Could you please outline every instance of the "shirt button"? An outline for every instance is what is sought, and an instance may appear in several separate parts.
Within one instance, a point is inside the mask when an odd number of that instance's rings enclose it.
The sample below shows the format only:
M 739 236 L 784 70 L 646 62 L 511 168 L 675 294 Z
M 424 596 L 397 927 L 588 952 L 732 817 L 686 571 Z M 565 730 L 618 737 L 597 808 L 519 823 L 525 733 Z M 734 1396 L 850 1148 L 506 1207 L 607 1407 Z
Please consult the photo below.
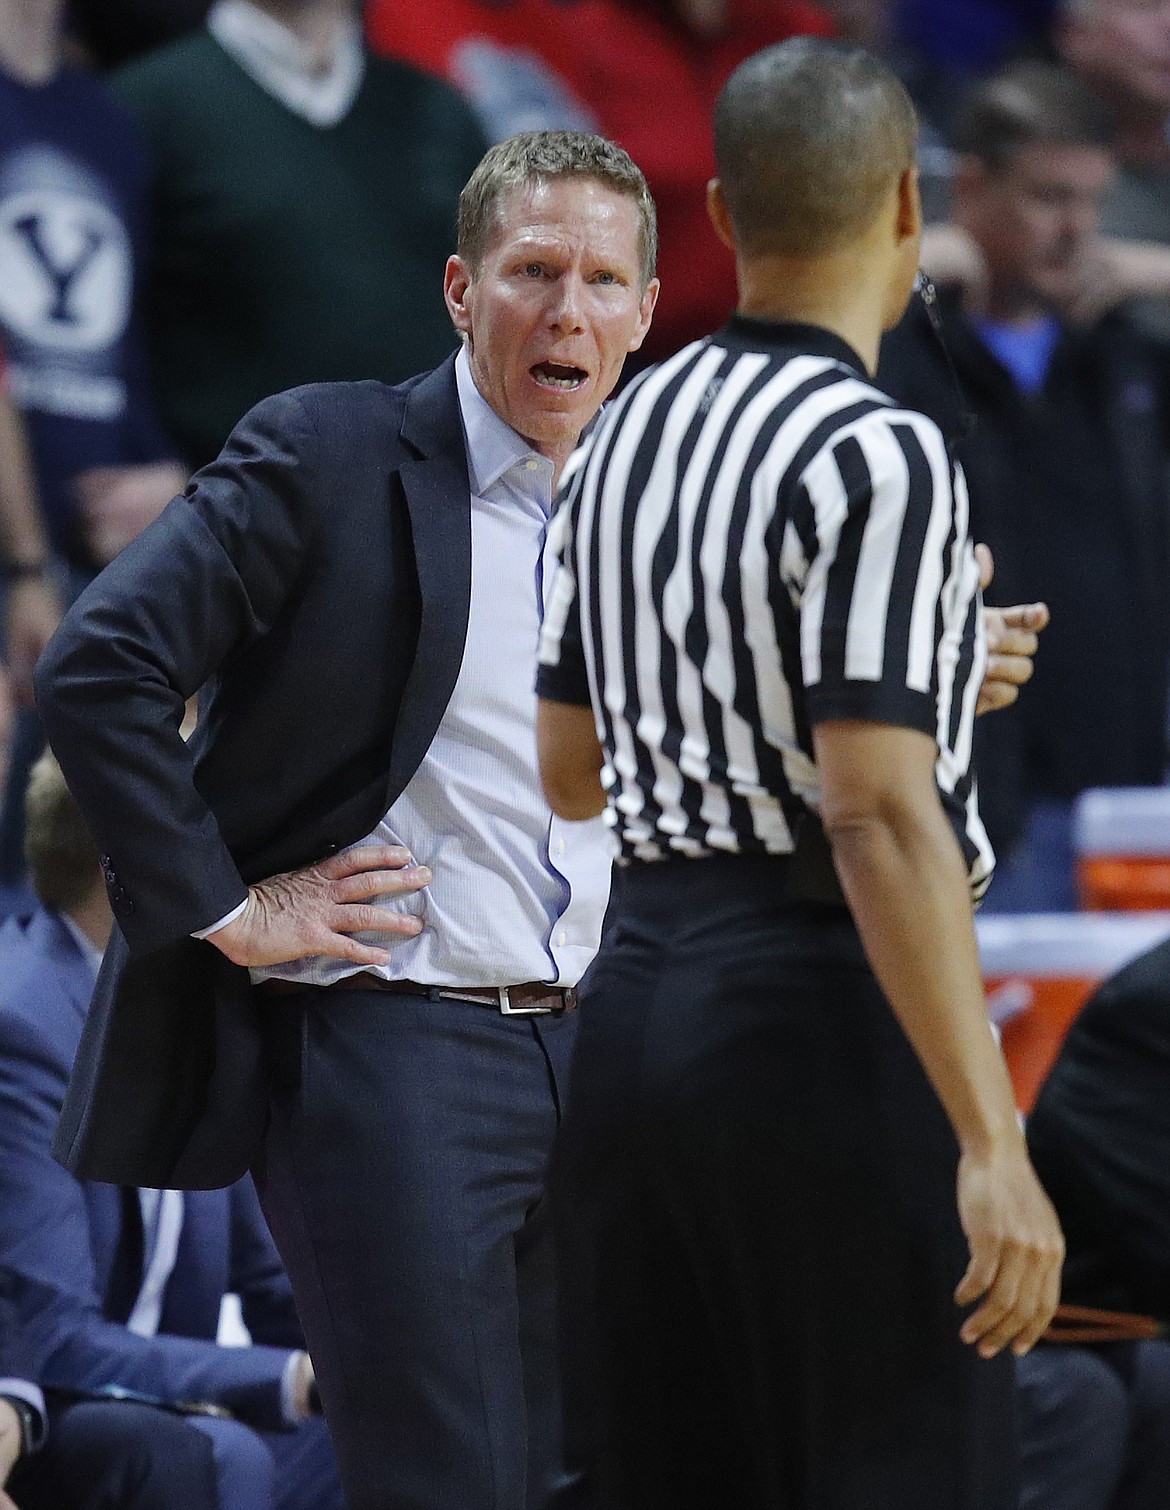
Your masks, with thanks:
M 557 855 L 563 855 L 566 847 L 564 837 L 558 837 L 556 844 L 556 851 Z
M 538 460 L 531 458 L 525 462 L 525 469 L 530 472 L 535 472 L 539 466 Z
M 557 942 L 559 947 L 564 947 L 567 942 L 567 933 L 562 929 L 558 934 Z

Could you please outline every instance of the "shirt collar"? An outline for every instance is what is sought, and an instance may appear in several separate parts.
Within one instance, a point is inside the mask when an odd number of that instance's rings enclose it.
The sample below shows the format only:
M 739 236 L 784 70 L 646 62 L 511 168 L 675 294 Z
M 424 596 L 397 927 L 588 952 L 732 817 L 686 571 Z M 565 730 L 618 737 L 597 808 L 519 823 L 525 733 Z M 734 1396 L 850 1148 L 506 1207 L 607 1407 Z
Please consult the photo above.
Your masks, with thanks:
M 554 463 L 537 452 L 495 412 L 480 392 L 472 374 L 466 345 L 456 355 L 456 382 L 466 444 L 469 476 L 472 493 L 487 499 L 494 487 L 506 478 L 511 488 L 538 504 L 546 515 L 550 510 Z
M 103 958 L 103 954 L 78 925 L 67 913 L 61 911 L 58 915 L 61 922 L 73 939 L 96 980 Z
M 799 322 L 769 320 L 735 313 L 715 339 L 721 344 L 735 349 L 756 350 L 761 348 L 791 348 L 803 355 L 826 356 L 854 370 L 868 381 L 870 376 L 860 356 L 845 340 L 823 327 Z
M 320 74 L 309 69 L 304 49 L 290 29 L 246 0 L 215 0 L 206 23 L 216 42 L 264 89 L 293 112 L 318 127 L 332 127 L 347 115 L 360 89 L 365 69 L 365 56 L 359 20 L 339 18 L 338 43 L 332 65 Z

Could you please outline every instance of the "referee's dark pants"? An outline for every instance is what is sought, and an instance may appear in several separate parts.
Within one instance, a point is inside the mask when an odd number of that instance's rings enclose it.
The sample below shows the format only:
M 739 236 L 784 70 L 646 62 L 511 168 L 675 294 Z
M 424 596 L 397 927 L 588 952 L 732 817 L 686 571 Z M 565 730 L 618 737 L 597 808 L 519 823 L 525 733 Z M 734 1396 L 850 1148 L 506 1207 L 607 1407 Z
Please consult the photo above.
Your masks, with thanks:
M 554 1165 L 554 1215 L 559 1224 L 566 1337 L 574 1387 L 567 1406 L 577 1452 L 593 1459 L 600 1506 L 630 1510 L 1019 1510 L 1011 1358 L 983 1361 L 957 1338 L 962 1317 L 951 1296 L 968 1258 L 955 1206 L 957 1146 L 945 1116 L 867 965 L 852 921 L 843 910 L 783 901 L 787 861 L 730 857 L 635 865 L 617 874 L 612 928 L 585 985 L 567 1112 Z

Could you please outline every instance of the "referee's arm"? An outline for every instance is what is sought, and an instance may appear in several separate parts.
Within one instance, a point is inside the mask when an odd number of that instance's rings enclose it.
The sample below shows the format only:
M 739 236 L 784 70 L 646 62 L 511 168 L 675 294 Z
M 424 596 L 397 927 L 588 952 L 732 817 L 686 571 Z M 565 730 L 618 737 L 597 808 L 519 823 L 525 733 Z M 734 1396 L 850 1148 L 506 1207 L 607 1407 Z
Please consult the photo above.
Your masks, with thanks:
M 536 738 L 540 772 L 548 804 L 557 817 L 574 822 L 592 818 L 603 812 L 607 798 L 602 784 L 603 748 L 597 735 L 581 633 L 579 600 L 573 560 L 573 510 L 567 505 L 554 526 L 559 539 L 559 556 L 541 631 L 537 692 Z
M 979 866 L 968 873 L 955 829 L 944 808 L 939 781 L 957 782 L 969 759 L 975 678 L 981 674 L 977 569 L 965 537 L 965 489 L 956 488 L 940 433 L 918 417 L 877 415 L 847 438 L 821 452 L 805 471 L 796 509 L 805 537 L 816 543 L 801 601 L 802 670 L 821 789 L 821 814 L 838 874 L 874 972 L 950 1119 L 960 1145 L 957 1203 L 971 1258 L 955 1294 L 960 1305 L 982 1301 L 963 1324 L 962 1335 L 988 1357 L 1008 1345 L 1023 1353 L 1039 1339 L 1058 1301 L 1063 1243 L 1054 1213 L 1029 1163 L 1006 1069 L 988 1024 L 972 917 L 971 891 Z M 968 824 L 965 835 L 975 851 L 981 846 Z
M 578 821 L 595 817 L 604 810 L 606 799 L 601 780 L 603 756 L 591 708 L 542 697 L 538 698 L 536 726 L 538 755 L 542 781 L 549 806 L 556 815 L 565 820 Z
M 935 775 L 938 752 L 934 738 L 915 729 L 860 721 L 832 720 L 816 725 L 813 738 L 822 782 L 822 817 L 840 880 L 875 973 L 948 1114 L 961 1146 L 959 1205 L 972 1256 L 955 1296 L 960 1305 L 984 1296 L 983 1305 L 966 1320 L 961 1335 L 988 1356 L 1011 1341 L 1021 1353 L 1035 1344 L 1058 1300 L 1062 1252 L 1053 1246 L 1047 1203 L 1027 1164 L 1010 1085 L 988 1025 L 972 921 L 968 879 L 954 833 L 938 798 Z

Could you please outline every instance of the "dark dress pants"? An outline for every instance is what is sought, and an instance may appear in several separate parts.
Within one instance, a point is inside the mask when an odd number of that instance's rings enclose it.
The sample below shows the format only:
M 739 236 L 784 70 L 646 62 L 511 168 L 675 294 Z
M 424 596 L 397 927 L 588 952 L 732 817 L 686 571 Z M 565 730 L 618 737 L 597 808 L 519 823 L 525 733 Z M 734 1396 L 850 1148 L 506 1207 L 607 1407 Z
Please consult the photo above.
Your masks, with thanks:
M 475 1004 L 372 992 L 324 990 L 267 1000 L 263 1006 L 272 1062 L 271 1124 L 256 1180 L 265 1212 L 290 1276 L 317 1375 L 350 1510 L 538 1510 L 561 1505 L 573 1489 L 563 1469 L 552 1235 L 543 1191 L 574 1036 L 575 1014 L 512 1018 Z
M 1102 1345 L 1094 1348 L 1042 1345 L 1018 1363 L 1019 1417 L 1023 1469 L 1022 1510 L 1164 1510 L 1170 1502 L 1170 1343 L 1161 1339 Z
M 1011 1359 L 984 1361 L 958 1340 L 962 1316 L 951 1297 L 968 1259 L 954 1201 L 958 1149 L 944 1114 L 864 959 L 854 927 L 844 910 L 783 903 L 784 863 L 731 857 L 638 865 L 617 874 L 611 928 L 585 984 L 567 1114 L 551 1179 L 562 1269 L 574 1461 L 593 1461 L 606 1510 L 989 1510 L 1019 1510 Z
M 182 1418 L 151 1407 L 121 1402 L 75 1404 L 51 1413 L 49 1439 L 44 1449 L 17 1464 L 7 1489 L 21 1510 L 219 1510 L 211 1443 Z

